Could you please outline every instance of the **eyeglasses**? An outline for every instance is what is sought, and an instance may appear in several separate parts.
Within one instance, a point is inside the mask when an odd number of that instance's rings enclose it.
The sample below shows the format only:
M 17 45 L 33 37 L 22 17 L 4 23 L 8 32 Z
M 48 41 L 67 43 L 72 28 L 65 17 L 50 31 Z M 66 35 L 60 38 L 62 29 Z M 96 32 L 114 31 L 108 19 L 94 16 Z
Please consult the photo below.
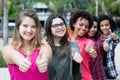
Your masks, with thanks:
M 63 22 L 59 24 L 53 24 L 52 27 L 53 28 L 56 30 L 58 30 L 61 26 L 61 28 L 65 28 L 65 24 Z

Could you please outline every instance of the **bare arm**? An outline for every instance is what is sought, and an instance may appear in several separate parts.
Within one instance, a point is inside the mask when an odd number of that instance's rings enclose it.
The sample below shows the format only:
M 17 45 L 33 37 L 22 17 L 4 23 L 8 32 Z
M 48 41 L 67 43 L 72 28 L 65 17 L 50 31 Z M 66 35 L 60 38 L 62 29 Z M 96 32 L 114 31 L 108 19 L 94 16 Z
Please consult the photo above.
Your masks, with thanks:
M 45 44 L 41 46 L 41 49 L 38 57 L 36 61 L 38 68 L 40 72 L 44 72 L 47 71 L 48 64 L 50 61 L 52 57 L 52 52 L 51 47 L 47 44 L 49 43 L 43 43 Z
M 2 50 L 2 55 L 7 64 L 14 64 L 18 65 L 21 59 L 24 58 L 20 53 L 19 55 L 19 52 L 15 50 L 13 46 L 12 45 L 9 45 L 5 46 Z
M 44 45 L 42 46 L 41 47 L 42 58 L 47 60 L 48 64 L 50 60 L 51 60 L 52 56 L 52 50 L 50 46 L 47 42 L 44 42 Z
M 22 55 L 16 50 L 14 48 L 12 45 L 9 45 L 5 46 L 2 50 L 2 55 L 7 64 L 17 64 L 15 65 L 19 66 L 19 68 L 22 72 L 26 72 L 30 67 L 31 63 L 28 59 L 27 61 L 27 58 L 26 58 Z

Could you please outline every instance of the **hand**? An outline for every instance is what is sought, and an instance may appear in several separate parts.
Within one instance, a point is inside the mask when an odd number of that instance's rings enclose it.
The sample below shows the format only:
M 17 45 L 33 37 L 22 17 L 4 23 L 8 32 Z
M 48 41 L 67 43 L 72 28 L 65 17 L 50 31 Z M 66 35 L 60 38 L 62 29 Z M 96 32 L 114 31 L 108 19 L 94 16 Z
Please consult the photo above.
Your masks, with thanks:
M 103 49 L 106 51 L 110 50 L 109 49 L 109 45 L 106 39 L 103 43 Z
M 38 57 L 38 59 L 36 61 L 37 66 L 40 72 L 43 73 L 47 71 L 48 63 L 46 59 L 42 58 L 42 52 Z
M 24 59 L 20 61 L 22 62 L 19 64 L 19 69 L 21 72 L 25 72 L 30 68 L 31 64 L 30 60 L 30 56 L 28 56 Z
M 91 48 L 90 51 L 90 56 L 94 58 L 98 57 L 97 56 L 97 53 L 95 49 Z
M 114 32 L 113 34 L 110 28 L 109 31 L 109 32 L 113 40 L 117 40 L 117 36 Z
M 97 57 L 97 53 L 95 49 L 93 47 L 90 42 L 88 42 L 86 47 L 85 48 L 86 52 L 90 54 L 91 57 L 96 58 Z
M 85 49 L 87 53 L 91 53 L 91 52 L 93 49 L 92 45 L 89 41 L 86 45 Z
M 77 62 L 77 63 L 81 63 L 83 59 L 81 55 L 79 54 L 81 53 L 76 52 L 74 48 L 72 50 L 72 56 L 73 60 Z

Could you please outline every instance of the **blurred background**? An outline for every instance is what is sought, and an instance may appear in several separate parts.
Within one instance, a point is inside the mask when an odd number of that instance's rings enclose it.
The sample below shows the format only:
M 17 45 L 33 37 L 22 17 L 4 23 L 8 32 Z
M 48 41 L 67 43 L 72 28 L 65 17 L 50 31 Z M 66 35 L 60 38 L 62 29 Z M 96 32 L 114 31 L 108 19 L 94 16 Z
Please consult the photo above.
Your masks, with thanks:
M 92 15 L 96 15 L 98 17 L 103 14 L 109 15 L 109 16 L 113 17 L 113 18 L 117 23 L 119 28 L 120 26 L 120 0 L 0 0 L 0 37 L 3 38 L 3 45 L 9 44 L 8 43 L 8 38 L 12 37 L 13 30 L 15 23 L 16 16 L 17 16 L 20 10 L 25 9 L 27 8 L 32 9 L 36 11 L 39 17 L 41 23 L 43 27 L 43 31 L 44 29 L 44 25 L 48 16 L 52 13 L 58 13 L 62 15 L 65 19 L 69 27 L 69 22 L 70 16 L 73 10 L 76 9 L 83 9 L 89 11 Z M 120 34 L 120 29 L 118 28 L 116 32 L 119 36 Z
M 89 11 L 89 13 L 98 17 L 103 14 L 111 16 L 116 22 L 118 26 L 118 29 L 116 31 L 117 34 L 120 38 L 120 0 L 0 0 L 0 68 L 4 67 L 8 67 L 7 66 L 3 59 L 2 60 L 1 51 L 2 47 L 10 43 L 12 38 L 13 30 L 13 29 L 15 25 L 15 20 L 19 12 L 24 9 L 32 9 L 36 11 L 39 17 L 39 19 L 42 25 L 42 33 L 44 36 L 44 32 L 45 24 L 46 20 L 50 14 L 54 13 L 58 13 L 62 15 L 66 21 L 69 28 L 69 20 L 72 12 L 76 9 L 81 9 Z M 120 51 L 116 50 L 118 54 Z
M 15 25 L 15 20 L 17 16 L 20 11 L 27 8 L 28 9 L 32 9 L 36 11 L 39 17 L 39 19 L 43 27 L 42 28 L 42 34 L 44 34 L 44 30 L 45 26 L 44 25 L 46 21 L 46 20 L 50 14 L 54 13 L 58 13 L 62 15 L 66 21 L 69 28 L 69 22 L 70 16 L 73 10 L 78 9 L 83 9 L 88 11 L 93 15 L 97 16 L 98 18 L 101 15 L 105 14 L 111 16 L 116 22 L 118 26 L 118 28 L 116 32 L 118 35 L 119 37 L 120 35 L 120 0 L 0 0 L 0 36 L 1 40 L 3 40 L 2 44 L 0 44 L 0 45 L 4 46 L 8 44 L 9 42 L 9 38 L 12 38 L 13 30 L 13 29 Z

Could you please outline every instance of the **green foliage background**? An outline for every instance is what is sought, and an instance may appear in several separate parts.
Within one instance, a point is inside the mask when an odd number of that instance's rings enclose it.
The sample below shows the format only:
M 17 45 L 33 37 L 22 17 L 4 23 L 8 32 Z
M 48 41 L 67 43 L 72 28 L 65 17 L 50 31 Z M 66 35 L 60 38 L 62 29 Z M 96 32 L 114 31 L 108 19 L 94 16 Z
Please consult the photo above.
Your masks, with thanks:
M 2 56 L 1 51 L 0 52 L 0 68 L 3 67 L 7 67 L 7 65 Z

